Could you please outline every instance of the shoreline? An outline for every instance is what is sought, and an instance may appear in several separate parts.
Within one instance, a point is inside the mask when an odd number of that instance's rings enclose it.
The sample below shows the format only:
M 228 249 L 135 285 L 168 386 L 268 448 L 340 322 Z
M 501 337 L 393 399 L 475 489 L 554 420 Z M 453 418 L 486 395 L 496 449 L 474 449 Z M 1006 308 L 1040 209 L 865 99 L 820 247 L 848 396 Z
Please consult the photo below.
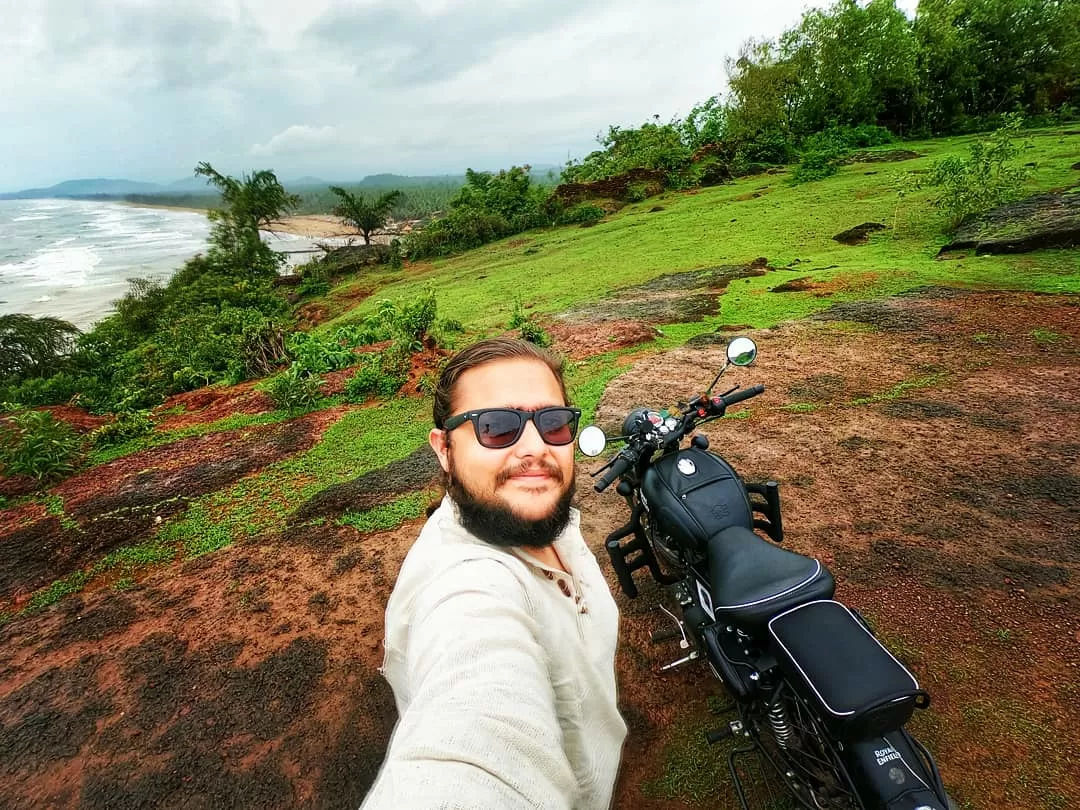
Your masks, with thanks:
M 314 239 L 332 238 L 336 239 L 353 238 L 362 239 L 362 235 L 358 231 L 343 224 L 339 218 L 329 214 L 304 214 L 290 216 L 274 223 L 272 228 L 263 228 L 262 231 L 277 234 L 286 234 Z M 206 214 L 209 208 L 200 208 L 162 203 L 146 203 L 123 200 L 116 200 L 117 204 L 138 208 L 174 210 L 184 212 Z M 382 235 L 373 237 L 373 242 L 389 241 L 390 237 Z

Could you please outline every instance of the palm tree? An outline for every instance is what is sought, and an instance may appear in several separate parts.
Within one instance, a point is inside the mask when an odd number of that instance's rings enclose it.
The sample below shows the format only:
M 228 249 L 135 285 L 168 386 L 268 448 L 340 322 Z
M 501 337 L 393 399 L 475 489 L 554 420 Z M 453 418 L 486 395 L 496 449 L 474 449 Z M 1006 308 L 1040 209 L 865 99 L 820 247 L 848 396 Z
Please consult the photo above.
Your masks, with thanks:
M 369 201 L 360 193 L 351 193 L 340 187 L 332 186 L 328 189 L 339 198 L 340 202 L 333 210 L 334 215 L 340 217 L 343 223 L 350 225 L 357 229 L 365 239 L 365 244 L 371 245 L 371 237 L 384 227 L 392 207 L 402 195 L 402 191 L 394 190 Z

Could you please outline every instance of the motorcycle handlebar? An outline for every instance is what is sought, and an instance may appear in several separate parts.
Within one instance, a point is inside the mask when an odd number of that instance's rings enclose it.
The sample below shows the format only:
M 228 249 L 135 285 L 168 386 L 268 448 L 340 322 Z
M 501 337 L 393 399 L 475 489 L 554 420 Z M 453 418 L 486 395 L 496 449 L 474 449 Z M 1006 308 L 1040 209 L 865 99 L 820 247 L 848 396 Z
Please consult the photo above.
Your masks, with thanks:
M 713 410 L 718 411 L 721 415 L 728 408 L 740 402 L 758 395 L 765 391 L 765 386 L 760 384 L 744 389 L 740 389 L 728 394 L 712 397 L 710 401 Z
M 608 470 L 594 485 L 594 490 L 599 493 L 604 491 L 617 479 L 632 467 L 639 455 L 632 446 L 623 450 L 615 459 Z M 716 415 L 721 415 L 731 406 L 765 392 L 765 386 L 760 384 L 749 388 L 736 390 L 728 394 L 715 396 L 709 399 L 708 411 Z M 684 420 L 682 430 L 670 434 L 668 438 L 678 440 L 683 436 L 687 428 L 693 427 L 694 419 L 693 411 Z M 703 416 L 705 411 L 699 411 Z
M 629 469 L 632 464 L 632 460 L 621 453 L 615 460 L 610 468 L 593 487 L 596 492 L 602 492 L 608 487 L 619 477 Z

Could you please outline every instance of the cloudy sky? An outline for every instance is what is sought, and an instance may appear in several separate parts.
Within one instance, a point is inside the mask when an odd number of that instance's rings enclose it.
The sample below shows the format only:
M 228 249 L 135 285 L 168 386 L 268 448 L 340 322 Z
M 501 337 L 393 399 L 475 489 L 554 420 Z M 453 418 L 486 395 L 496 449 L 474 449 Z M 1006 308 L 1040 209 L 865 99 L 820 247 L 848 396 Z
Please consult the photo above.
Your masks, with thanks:
M 657 113 L 666 120 L 725 88 L 724 60 L 748 37 L 772 37 L 796 23 L 809 0 L 326 0 L 4 0 L 4 23 L 0 30 L 0 192 L 83 177 L 113 177 L 162 182 L 185 177 L 201 159 L 228 173 L 270 167 L 287 179 L 311 174 L 329 180 L 353 180 L 377 172 L 420 174 L 464 171 L 465 167 L 496 169 L 516 163 L 559 164 L 588 152 L 609 124 L 634 125 Z M 900 0 L 899 5 L 911 14 L 918 0 Z

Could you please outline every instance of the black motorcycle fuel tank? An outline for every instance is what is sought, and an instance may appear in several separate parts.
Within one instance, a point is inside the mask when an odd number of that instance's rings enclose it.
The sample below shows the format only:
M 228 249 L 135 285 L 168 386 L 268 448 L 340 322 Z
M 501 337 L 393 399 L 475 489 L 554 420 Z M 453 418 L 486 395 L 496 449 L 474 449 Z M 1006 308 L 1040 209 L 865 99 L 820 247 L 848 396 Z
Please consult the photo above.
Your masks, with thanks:
M 741 480 L 731 466 L 718 455 L 698 448 L 690 447 L 666 455 L 653 462 L 645 472 L 640 491 L 655 527 L 691 552 L 702 552 L 708 539 L 717 532 L 735 525 L 752 528 L 753 520 L 749 498 Z

